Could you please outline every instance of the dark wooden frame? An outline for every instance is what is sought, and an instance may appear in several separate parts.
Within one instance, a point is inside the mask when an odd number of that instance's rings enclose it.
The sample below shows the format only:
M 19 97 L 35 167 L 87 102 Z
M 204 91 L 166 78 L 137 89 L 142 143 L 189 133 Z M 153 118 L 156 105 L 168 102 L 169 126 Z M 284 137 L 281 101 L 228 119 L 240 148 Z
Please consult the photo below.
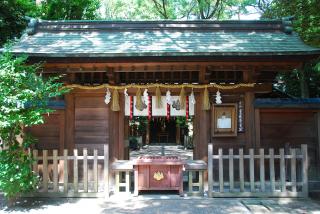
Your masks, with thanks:
M 237 136 L 237 121 L 238 113 L 237 104 L 235 103 L 227 103 L 223 104 L 217 104 L 213 105 L 212 112 L 212 136 L 215 137 L 224 137 Z M 219 112 L 223 112 L 222 111 L 226 112 L 230 112 L 231 116 L 231 128 L 218 128 L 217 125 L 218 116 Z

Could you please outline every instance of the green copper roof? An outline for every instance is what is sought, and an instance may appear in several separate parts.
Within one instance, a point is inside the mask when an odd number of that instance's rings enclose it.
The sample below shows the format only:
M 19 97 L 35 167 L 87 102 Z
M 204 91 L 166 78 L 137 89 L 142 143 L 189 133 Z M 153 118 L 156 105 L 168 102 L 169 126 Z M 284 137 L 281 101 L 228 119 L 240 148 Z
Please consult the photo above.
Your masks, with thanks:
M 231 56 L 280 55 L 297 55 L 320 54 L 320 49 L 311 47 L 303 43 L 297 34 L 293 32 L 289 21 L 143 21 L 139 22 L 123 21 L 114 22 L 108 21 L 42 21 L 34 20 L 30 22 L 25 34 L 21 39 L 13 48 L 13 52 L 18 54 L 22 53 L 30 56 L 45 57 L 116 57 L 139 56 L 222 56 L 226 55 Z

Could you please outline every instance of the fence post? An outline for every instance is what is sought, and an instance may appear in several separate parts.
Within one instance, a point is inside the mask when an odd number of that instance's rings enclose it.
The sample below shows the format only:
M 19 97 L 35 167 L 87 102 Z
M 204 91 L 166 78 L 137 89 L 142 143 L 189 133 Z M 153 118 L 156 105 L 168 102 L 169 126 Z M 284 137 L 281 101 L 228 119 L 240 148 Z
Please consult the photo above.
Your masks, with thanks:
M 44 192 L 48 192 L 48 178 L 49 180 L 48 171 L 48 152 L 47 150 L 43 150 L 43 186 Z
M 74 182 L 73 180 L 74 186 L 74 192 L 77 193 L 78 193 L 78 150 L 76 149 L 74 149 L 74 163 L 73 161 L 74 168 L 73 173 L 74 173 L 73 177 L 74 175 Z
M 291 185 L 292 183 L 291 190 L 292 192 L 296 192 L 297 191 L 296 182 L 296 150 L 295 148 L 291 148 L 290 150 L 291 156 Z
M 58 175 L 58 150 L 53 150 L 53 190 L 54 192 L 58 192 L 59 188 Z
M 249 149 L 249 153 L 250 157 L 249 155 L 250 159 L 249 157 L 250 174 L 250 191 L 253 192 L 255 191 L 255 182 L 254 173 L 255 175 L 254 170 L 254 151 L 251 147 L 251 149 Z
M 34 160 L 33 165 L 33 171 L 38 175 L 39 174 L 38 171 L 38 150 L 33 150 L 33 156 Z
M 240 148 L 239 151 L 239 171 L 240 187 L 240 192 L 244 192 L 244 159 L 243 148 Z
M 229 180 L 230 188 L 230 192 L 233 192 L 234 190 L 234 169 L 233 164 L 234 158 L 233 153 L 233 149 L 229 149 Z
M 308 197 L 308 165 L 308 151 L 306 143 L 301 145 L 302 157 L 303 155 L 302 162 L 302 191 L 304 195 L 304 197 Z
M 94 149 L 94 160 L 93 171 L 94 177 L 93 175 L 94 179 L 94 192 L 98 192 L 98 150 L 96 149 Z
M 104 147 L 104 186 L 105 198 L 109 198 L 109 144 L 105 144 Z
M 65 148 L 63 153 L 64 157 L 63 156 L 64 163 L 64 168 L 63 172 L 64 178 L 63 183 L 64 181 L 64 192 L 67 193 L 68 191 L 68 150 L 66 149 Z
M 260 150 L 260 186 L 261 192 L 265 192 L 265 161 L 264 150 L 262 147 Z
M 208 197 L 212 197 L 213 191 L 213 147 L 212 143 L 209 143 L 208 146 Z
M 269 150 L 270 159 L 269 160 L 270 169 L 269 167 L 270 171 L 270 178 L 271 192 L 274 192 L 275 190 L 275 177 L 274 162 L 274 150 L 275 149 L 271 148 Z
M 222 148 L 219 148 L 218 152 L 219 158 L 219 189 L 220 193 L 224 192 L 224 180 L 223 173 L 224 175 L 223 170 L 223 152 Z
M 280 180 L 281 186 L 280 184 L 281 190 L 281 192 L 285 192 L 286 190 L 286 181 L 285 176 L 286 178 L 285 173 L 285 158 L 284 149 L 282 148 L 278 151 L 280 151 Z
M 87 148 L 84 148 L 83 151 L 83 178 L 84 188 L 84 192 L 86 192 L 87 194 L 88 190 L 88 153 Z

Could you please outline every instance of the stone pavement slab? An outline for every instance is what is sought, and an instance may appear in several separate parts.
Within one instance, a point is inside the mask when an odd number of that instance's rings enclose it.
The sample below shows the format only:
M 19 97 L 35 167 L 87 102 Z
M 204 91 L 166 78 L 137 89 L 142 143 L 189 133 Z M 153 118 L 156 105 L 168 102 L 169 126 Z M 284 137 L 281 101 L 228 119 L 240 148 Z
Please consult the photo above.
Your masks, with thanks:
M 88 214 L 103 213 L 110 214 L 131 214 L 135 213 L 152 214 L 188 214 L 235 213 L 239 214 L 246 213 L 294 213 L 298 214 L 307 213 L 320 213 L 320 202 L 308 199 L 292 199 L 288 198 L 276 199 L 224 198 L 181 197 L 174 195 L 143 195 L 136 197 L 120 195 L 114 196 L 107 200 L 101 199 L 84 198 L 80 199 L 76 198 L 34 198 L 22 199 L 14 206 L 9 208 L 4 205 L 3 197 L 0 201 L 0 213 L 9 213 L 20 214 L 25 213 L 44 214 L 61 214 L 66 213 L 75 214 L 79 214 L 83 213 Z

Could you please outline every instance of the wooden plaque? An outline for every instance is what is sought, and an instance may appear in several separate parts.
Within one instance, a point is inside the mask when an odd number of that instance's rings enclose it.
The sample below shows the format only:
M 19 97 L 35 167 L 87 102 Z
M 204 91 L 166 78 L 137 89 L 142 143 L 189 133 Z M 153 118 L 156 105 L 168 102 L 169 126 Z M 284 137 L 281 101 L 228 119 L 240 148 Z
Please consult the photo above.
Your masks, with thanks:
M 213 105 L 212 114 L 212 136 L 215 137 L 237 136 L 237 104 L 233 103 L 227 103 L 225 104 L 219 104 Z

